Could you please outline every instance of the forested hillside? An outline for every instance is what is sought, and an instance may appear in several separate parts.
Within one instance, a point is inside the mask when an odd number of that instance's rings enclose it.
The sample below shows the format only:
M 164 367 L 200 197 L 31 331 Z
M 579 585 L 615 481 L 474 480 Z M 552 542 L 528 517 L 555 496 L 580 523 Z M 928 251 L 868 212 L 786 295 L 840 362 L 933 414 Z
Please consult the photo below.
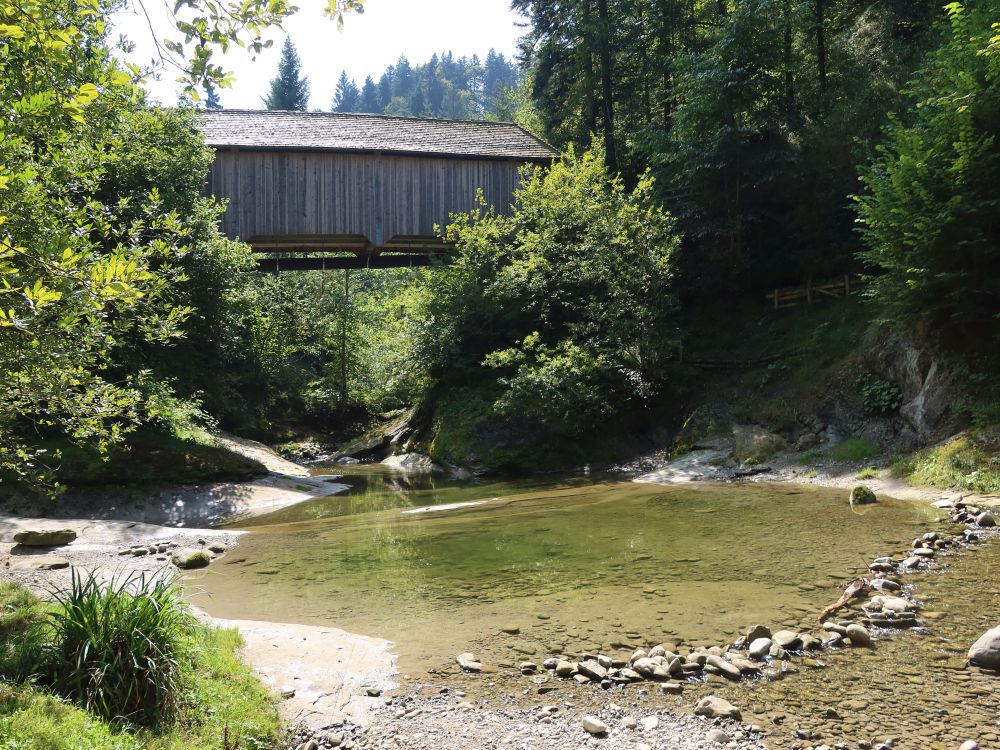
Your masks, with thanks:
M 0 464 L 5 481 L 52 488 L 60 477 L 108 478 L 108 455 L 124 455 L 144 440 L 191 440 L 216 425 L 273 442 L 313 434 L 334 443 L 365 429 L 377 414 L 413 407 L 422 431 L 419 447 L 447 460 L 520 470 L 523 457 L 558 438 L 565 462 L 587 460 L 595 436 L 636 435 L 679 419 L 703 381 L 682 353 L 725 354 L 720 333 L 763 325 L 768 290 L 833 275 L 860 274 L 866 289 L 862 310 L 838 339 L 858 343 L 870 327 L 888 326 L 944 357 L 967 395 L 953 398 L 956 424 L 997 419 L 994 366 L 1000 340 L 1000 140 L 1000 2 L 983 0 L 939 8 L 934 2 L 851 3 L 845 0 L 515 1 L 528 20 L 519 66 L 492 51 L 483 61 L 444 54 L 414 66 L 405 59 L 360 86 L 343 76 L 332 106 L 337 111 L 515 119 L 566 152 L 551 170 L 526 170 L 511 218 L 476 210 L 442 229 L 456 244 L 450 263 L 428 269 L 355 272 L 349 287 L 329 273 L 256 275 L 247 246 L 223 239 L 215 227 L 219 208 L 200 194 L 211 155 L 195 132 L 190 111 L 152 109 L 141 91 L 141 70 L 122 68 L 108 52 L 106 26 L 62 17 L 60 0 L 47 0 L 36 30 L 3 32 L 2 144 L 0 353 L 10 385 L 0 398 Z M 291 109 L 306 107 L 308 76 L 289 42 L 266 104 Z M 205 43 L 187 67 L 192 92 L 229 84 Z M 91 50 L 82 61 L 65 50 L 46 52 L 31 37 L 65 31 Z M 468 455 L 476 441 L 496 447 L 500 458 Z
M 426 63 L 413 65 L 402 55 L 394 66 L 389 66 L 377 79 L 369 75 L 360 85 L 342 72 L 331 105 L 331 112 L 360 112 L 423 117 L 439 117 L 455 119 L 488 119 L 509 112 L 512 97 L 522 78 L 518 66 L 503 55 L 491 49 L 483 61 L 477 56 L 456 58 L 451 52 L 435 55 Z

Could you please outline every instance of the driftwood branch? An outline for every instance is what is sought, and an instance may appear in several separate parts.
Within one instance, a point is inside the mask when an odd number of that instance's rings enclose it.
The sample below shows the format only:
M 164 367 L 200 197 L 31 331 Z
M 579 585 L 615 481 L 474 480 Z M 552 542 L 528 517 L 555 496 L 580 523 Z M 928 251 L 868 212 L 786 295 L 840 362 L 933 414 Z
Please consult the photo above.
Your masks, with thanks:
M 829 616 L 837 612 L 846 606 L 851 600 L 864 594 L 870 589 L 870 581 L 862 577 L 854 580 L 846 587 L 843 594 L 837 602 L 824 609 L 817 619 L 823 623 Z

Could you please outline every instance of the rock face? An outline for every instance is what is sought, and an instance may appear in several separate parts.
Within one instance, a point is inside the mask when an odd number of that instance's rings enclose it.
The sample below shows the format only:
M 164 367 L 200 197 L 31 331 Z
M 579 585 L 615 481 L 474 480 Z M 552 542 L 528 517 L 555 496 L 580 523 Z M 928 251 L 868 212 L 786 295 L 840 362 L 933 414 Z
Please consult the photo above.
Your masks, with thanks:
M 742 719 L 742 715 L 740 710 L 724 699 L 713 696 L 706 696 L 697 705 L 694 710 L 694 714 L 714 718 L 730 718 L 738 721 Z
M 977 666 L 989 669 L 1000 669 L 1000 626 L 990 629 L 974 643 L 968 654 L 969 662 Z
M 875 493 L 869 488 L 863 485 L 858 485 L 852 489 L 849 499 L 850 505 L 864 505 L 876 503 L 877 499 Z
M 173 564 L 181 569 L 196 569 L 206 567 L 210 564 L 211 560 L 210 556 L 208 552 L 200 549 L 187 548 L 179 550 L 173 554 L 172 559 Z
M 871 370 L 894 383 L 902 393 L 903 401 L 899 413 L 921 437 L 926 438 L 937 432 L 945 426 L 954 395 L 951 379 L 937 360 L 912 340 L 896 332 L 882 331 L 865 342 L 863 357 L 865 365 Z
M 33 547 L 61 546 L 69 544 L 76 540 L 77 536 L 76 532 L 70 529 L 52 529 L 48 530 L 28 530 L 14 534 L 14 541 L 22 546 Z
M 733 429 L 733 457 L 742 463 L 751 464 L 759 464 L 778 452 L 788 447 L 786 442 L 781 436 L 754 425 L 735 425 Z

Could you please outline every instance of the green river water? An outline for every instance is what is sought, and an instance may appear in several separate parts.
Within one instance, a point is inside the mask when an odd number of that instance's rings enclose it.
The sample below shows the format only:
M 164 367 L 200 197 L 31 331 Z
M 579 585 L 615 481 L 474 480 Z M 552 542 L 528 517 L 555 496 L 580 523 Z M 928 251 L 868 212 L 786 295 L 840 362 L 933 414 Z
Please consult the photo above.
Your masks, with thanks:
M 816 616 L 875 555 L 902 553 L 914 537 L 938 526 L 945 515 L 927 504 L 884 498 L 861 513 L 851 510 L 844 491 L 795 485 L 700 483 L 660 487 L 607 477 L 570 477 L 507 481 L 457 482 L 375 466 L 333 467 L 353 489 L 343 494 L 312 500 L 238 525 L 249 530 L 235 551 L 191 579 L 205 592 L 199 603 L 215 616 L 333 626 L 393 641 L 403 679 L 463 681 L 471 699 L 539 701 L 534 687 L 549 677 L 524 678 L 515 667 L 520 661 L 597 651 L 624 657 L 635 647 L 667 641 L 693 646 L 726 644 L 751 623 L 817 632 Z M 954 749 L 963 739 L 978 738 L 983 749 L 1000 746 L 1000 679 L 966 668 L 963 655 L 977 635 L 996 623 L 1000 606 L 1000 544 L 949 556 L 935 572 L 911 576 L 914 597 L 925 605 L 930 630 L 895 633 L 874 649 L 840 649 L 794 663 L 798 673 L 778 681 L 746 681 L 736 685 L 711 676 L 707 684 L 691 684 L 680 699 L 639 687 L 611 699 L 640 711 L 654 711 L 668 704 L 687 710 L 704 693 L 723 695 L 744 708 L 744 719 L 764 727 L 770 747 L 797 748 L 796 728 L 827 742 L 896 739 L 896 748 Z M 556 680 L 554 698 L 584 703 L 602 699 L 601 690 Z M 461 675 L 453 657 L 466 650 L 499 670 L 488 675 Z M 510 624 L 521 630 L 515 636 L 501 631 Z M 842 718 L 826 718 L 832 706 Z
M 790 485 L 744 484 L 698 484 L 662 486 L 584 477 L 506 482 L 458 483 L 363 465 L 344 471 L 351 492 L 310 501 L 240 525 L 251 530 L 234 554 L 199 577 L 209 612 L 229 617 L 331 625 L 393 640 L 404 670 L 420 670 L 450 662 L 456 653 L 471 650 L 501 662 L 506 647 L 525 656 L 598 649 L 621 651 L 633 644 L 679 639 L 692 644 L 721 644 L 750 622 L 795 622 L 812 616 L 837 597 L 844 580 L 861 571 L 874 552 L 899 545 L 922 530 L 938 512 L 924 504 L 886 500 L 862 515 L 851 510 L 842 491 Z M 524 635 L 501 645 L 491 638 L 505 623 L 518 625 Z

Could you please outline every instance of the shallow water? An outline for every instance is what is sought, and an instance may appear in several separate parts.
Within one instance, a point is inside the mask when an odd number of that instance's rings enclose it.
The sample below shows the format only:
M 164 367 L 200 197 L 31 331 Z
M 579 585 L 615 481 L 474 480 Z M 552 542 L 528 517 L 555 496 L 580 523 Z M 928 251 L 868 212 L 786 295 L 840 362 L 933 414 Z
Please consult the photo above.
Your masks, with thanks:
M 851 511 L 843 491 L 789 485 L 700 483 L 680 486 L 659 486 L 587 477 L 506 482 L 456 483 L 374 467 L 337 467 L 355 489 L 344 495 L 314 500 L 256 519 L 237 550 L 194 578 L 208 596 L 200 602 L 211 614 L 223 617 L 330 625 L 394 641 L 402 669 L 417 674 L 453 663 L 455 653 L 470 650 L 488 662 L 502 665 L 555 653 L 574 654 L 598 648 L 613 654 L 638 645 L 671 640 L 697 645 L 721 643 L 752 621 L 794 625 L 814 620 L 819 610 L 836 599 L 845 579 L 862 570 L 873 554 L 900 546 L 939 515 L 928 505 L 885 499 L 862 515 Z M 519 635 L 499 634 L 506 623 L 520 627 Z

